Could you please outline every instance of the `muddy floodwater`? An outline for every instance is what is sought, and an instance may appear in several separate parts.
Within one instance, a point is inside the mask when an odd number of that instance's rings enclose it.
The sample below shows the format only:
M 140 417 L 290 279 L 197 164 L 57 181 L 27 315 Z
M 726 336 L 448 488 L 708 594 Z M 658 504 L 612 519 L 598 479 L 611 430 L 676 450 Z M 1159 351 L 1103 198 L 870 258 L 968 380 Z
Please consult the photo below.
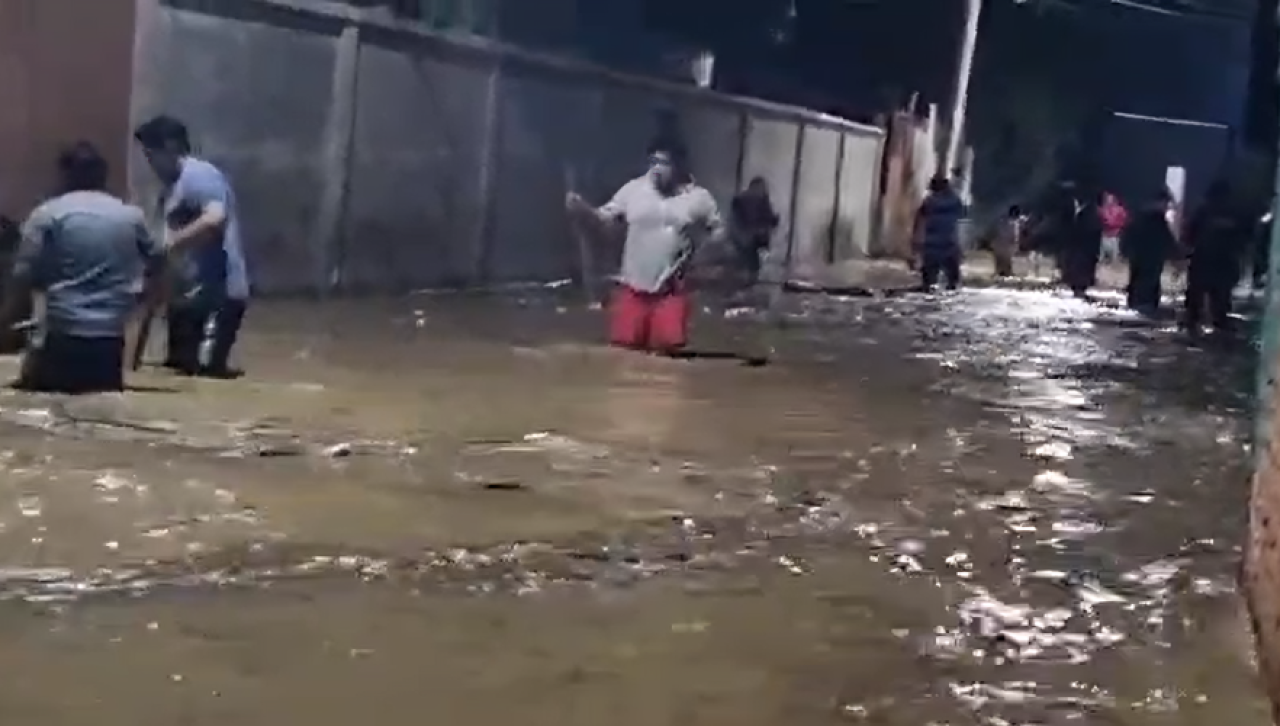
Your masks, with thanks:
M 238 381 L 189 381 L 147 370 L 125 396 L 69 400 L 0 393 L 0 722 L 8 726 L 331 726 L 372 725 L 681 726 L 1265 724 L 1266 712 L 1253 688 L 1249 644 L 1235 589 L 1245 519 L 1251 360 L 1247 343 L 1187 340 L 1166 323 L 1136 319 L 1108 297 L 1087 304 L 1044 290 L 972 289 L 949 295 L 846 299 L 797 294 L 768 312 L 710 304 L 697 321 L 698 360 L 653 360 L 598 346 L 599 313 L 556 293 L 484 300 L 421 296 L 393 302 L 263 303 L 252 311 L 242 357 L 250 376 Z

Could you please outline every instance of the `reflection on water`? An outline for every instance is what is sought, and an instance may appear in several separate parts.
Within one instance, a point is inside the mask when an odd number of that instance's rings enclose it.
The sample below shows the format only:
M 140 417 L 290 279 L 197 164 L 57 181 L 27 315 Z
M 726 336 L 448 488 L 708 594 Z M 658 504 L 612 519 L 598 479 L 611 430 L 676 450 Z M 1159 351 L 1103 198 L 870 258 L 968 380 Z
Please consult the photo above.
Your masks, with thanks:
M 702 335 L 727 345 L 774 351 L 770 368 L 636 359 L 577 343 L 594 322 L 553 301 L 463 315 L 441 300 L 388 316 L 416 332 L 359 330 L 363 361 L 307 341 L 308 385 L 197 390 L 197 415 L 183 408 L 186 398 L 62 403 L 9 395 L 0 405 L 10 442 L 0 500 L 0 613 L 9 642 L 0 709 L 15 723 L 78 724 L 89 711 L 104 726 L 214 722 L 344 724 L 376 714 L 381 724 L 420 723 L 424 711 L 471 724 L 842 724 L 1263 723 L 1233 590 L 1244 518 L 1249 353 L 1228 343 L 1191 344 L 1165 324 L 1137 319 L 1108 298 L 1090 304 L 1042 291 L 988 289 L 880 300 L 798 296 L 760 325 L 749 310 L 703 321 Z M 278 336 L 256 349 L 261 361 L 288 358 Z

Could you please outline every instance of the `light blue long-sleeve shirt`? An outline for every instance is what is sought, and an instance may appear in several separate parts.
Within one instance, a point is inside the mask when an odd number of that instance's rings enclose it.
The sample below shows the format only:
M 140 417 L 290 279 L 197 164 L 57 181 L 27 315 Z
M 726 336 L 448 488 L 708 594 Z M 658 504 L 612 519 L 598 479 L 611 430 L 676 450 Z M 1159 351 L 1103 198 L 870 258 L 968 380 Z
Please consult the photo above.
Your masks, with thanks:
M 214 301 L 223 296 L 244 301 L 249 297 L 251 288 L 241 236 L 241 227 L 235 195 L 225 175 L 211 163 L 189 155 L 182 160 L 179 177 L 168 190 L 164 200 L 165 221 L 171 228 L 180 229 L 195 220 L 210 203 L 218 203 L 227 213 L 220 240 L 191 250 L 182 256 L 178 264 L 181 298 Z

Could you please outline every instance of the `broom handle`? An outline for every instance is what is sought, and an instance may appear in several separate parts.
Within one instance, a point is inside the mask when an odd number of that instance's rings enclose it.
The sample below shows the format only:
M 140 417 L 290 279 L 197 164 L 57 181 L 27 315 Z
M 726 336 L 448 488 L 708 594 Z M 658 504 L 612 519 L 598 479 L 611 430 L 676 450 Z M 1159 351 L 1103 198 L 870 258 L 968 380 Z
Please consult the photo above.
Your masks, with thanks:
M 583 225 L 576 214 L 571 213 L 568 219 L 571 233 L 574 238 L 578 253 L 578 260 L 581 272 L 581 283 L 584 295 L 589 305 L 594 305 L 598 302 L 592 279 L 595 268 L 591 245 Z M 576 193 L 577 187 L 577 180 L 575 170 L 570 166 L 566 165 L 564 175 L 566 192 Z

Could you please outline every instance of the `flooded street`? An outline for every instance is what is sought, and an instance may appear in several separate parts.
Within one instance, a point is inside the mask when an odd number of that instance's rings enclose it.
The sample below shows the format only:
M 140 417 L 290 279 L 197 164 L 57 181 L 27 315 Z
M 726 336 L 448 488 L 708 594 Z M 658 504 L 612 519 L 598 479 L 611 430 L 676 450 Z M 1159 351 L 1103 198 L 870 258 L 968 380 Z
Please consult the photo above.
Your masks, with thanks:
M 950 295 L 871 298 L 789 297 L 773 312 L 708 309 L 694 333 L 705 359 L 674 361 L 633 356 L 599 346 L 599 314 L 552 296 L 497 301 L 420 297 L 396 303 L 264 303 L 252 311 L 242 356 L 250 377 L 234 382 L 179 380 L 148 370 L 124 398 L 57 400 L 1 393 L 0 578 L 0 721 L 17 726 L 348 725 L 355 723 L 563 726 L 750 726 L 854 724 L 1266 724 L 1267 711 L 1252 687 L 1248 634 L 1234 591 L 1246 516 L 1251 360 L 1240 344 L 1190 344 L 1172 325 L 1139 320 L 1106 296 L 1091 305 L 1046 290 L 970 289 Z

